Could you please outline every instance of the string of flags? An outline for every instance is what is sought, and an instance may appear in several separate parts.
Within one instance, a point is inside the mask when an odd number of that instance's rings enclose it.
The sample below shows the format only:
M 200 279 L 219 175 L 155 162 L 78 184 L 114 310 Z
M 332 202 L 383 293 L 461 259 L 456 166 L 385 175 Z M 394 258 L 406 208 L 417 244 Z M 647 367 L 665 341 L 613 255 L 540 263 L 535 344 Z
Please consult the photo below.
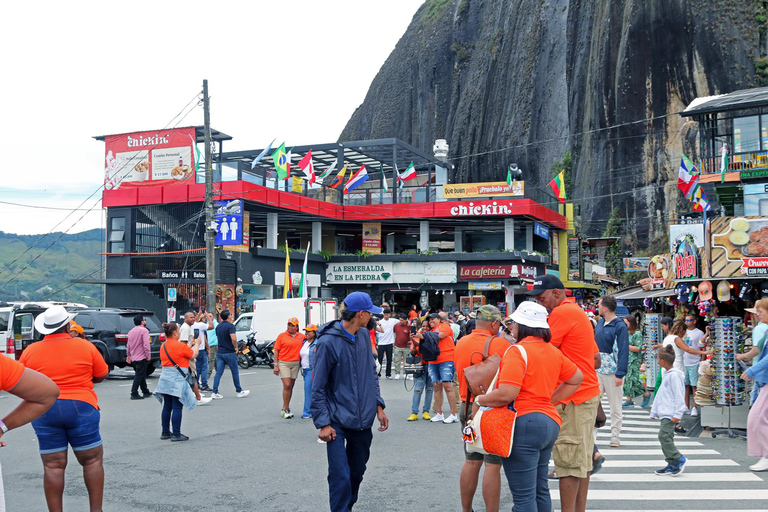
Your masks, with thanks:
M 683 152 L 682 154 L 678 178 L 678 188 L 682 191 L 684 195 L 692 204 L 692 210 L 702 212 L 711 210 L 711 207 L 707 200 L 706 196 L 699 184 L 699 177 L 700 173 L 688 157 Z

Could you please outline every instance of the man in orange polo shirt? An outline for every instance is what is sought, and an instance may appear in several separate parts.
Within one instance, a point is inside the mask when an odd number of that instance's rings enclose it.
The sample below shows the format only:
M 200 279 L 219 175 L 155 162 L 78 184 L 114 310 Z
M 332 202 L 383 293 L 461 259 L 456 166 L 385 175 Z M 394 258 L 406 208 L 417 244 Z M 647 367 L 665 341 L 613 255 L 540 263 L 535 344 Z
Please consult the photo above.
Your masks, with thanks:
M 511 345 L 506 339 L 498 336 L 502 318 L 500 311 L 492 305 L 483 305 L 476 313 L 476 328 L 469 334 L 462 337 L 457 343 L 454 354 L 454 363 L 458 375 L 459 389 L 461 400 L 459 411 L 461 425 L 466 424 L 465 405 L 467 398 L 467 386 L 463 371 L 470 366 L 481 362 L 486 342 L 490 339 L 488 356 L 495 354 L 502 356 Z M 489 454 L 467 453 L 466 444 L 462 442 L 464 446 L 465 462 L 461 472 L 460 485 L 462 508 L 464 512 L 472 511 L 472 503 L 477 486 L 481 467 L 485 464 L 482 488 L 486 511 L 499 511 L 500 491 L 500 478 L 501 460 L 499 456 Z
M 559 488 L 562 512 L 584 512 L 586 508 L 590 471 L 593 465 L 594 427 L 600 392 L 598 379 L 595 367 L 595 358 L 599 356 L 599 350 L 595 341 L 592 326 L 586 313 L 575 303 L 567 301 L 563 284 L 555 275 L 545 275 L 534 280 L 534 288 L 526 294 L 535 297 L 536 301 L 549 311 L 548 323 L 551 333 L 551 344 L 560 348 L 564 356 L 576 364 L 583 375 L 583 380 L 577 391 L 566 400 L 555 405 L 562 419 L 561 429 L 553 450 L 556 474 L 559 479 Z
M 299 323 L 297 317 L 291 317 L 287 323 L 287 330 L 278 336 L 274 345 L 275 363 L 275 367 L 273 373 L 280 376 L 283 386 L 282 396 L 283 400 L 283 406 L 281 410 L 281 417 L 288 420 L 294 416 L 290 409 L 290 401 L 292 397 L 292 392 L 301 366 L 300 357 L 300 351 L 306 337 L 298 331 Z
M 453 387 L 454 365 L 454 352 L 455 348 L 452 328 L 446 323 L 442 323 L 439 313 L 433 313 L 428 316 L 431 330 L 438 334 L 440 354 L 435 361 L 430 361 L 428 369 L 433 384 L 434 394 L 434 407 L 436 414 L 429 420 L 433 422 L 454 423 L 459 421 L 456 415 L 456 399 Z M 443 389 L 450 407 L 450 415 L 445 417 L 442 410 L 443 402 Z M 417 334 L 414 338 L 423 339 L 423 334 Z

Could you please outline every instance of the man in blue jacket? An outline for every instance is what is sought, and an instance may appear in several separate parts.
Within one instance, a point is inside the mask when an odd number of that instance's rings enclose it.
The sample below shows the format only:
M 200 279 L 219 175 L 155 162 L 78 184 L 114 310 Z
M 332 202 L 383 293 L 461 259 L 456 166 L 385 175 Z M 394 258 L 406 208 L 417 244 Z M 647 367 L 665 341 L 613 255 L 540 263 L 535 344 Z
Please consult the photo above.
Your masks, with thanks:
M 342 306 L 341 319 L 330 322 L 320 328 L 317 337 L 312 383 L 311 411 L 315 426 L 320 429 L 318 437 L 327 443 L 329 496 L 331 512 L 350 511 L 358 499 L 358 492 L 369 458 L 374 418 L 378 417 L 380 425 L 378 430 L 384 432 L 388 427 L 388 419 L 384 411 L 385 404 L 381 397 L 374 359 L 371 349 L 368 325 L 373 314 L 382 314 L 382 308 L 373 305 L 369 295 L 362 292 L 353 292 L 346 297 Z
M 601 366 L 597 371 L 601 391 L 601 395 L 606 394 L 609 402 L 611 417 L 611 430 L 610 447 L 619 447 L 623 416 L 622 410 L 623 380 L 628 368 L 629 340 L 628 329 L 624 321 L 616 316 L 617 301 L 613 296 L 607 295 L 600 299 L 598 305 L 598 311 L 601 317 L 595 329 L 595 340 L 600 352 L 601 360 Z

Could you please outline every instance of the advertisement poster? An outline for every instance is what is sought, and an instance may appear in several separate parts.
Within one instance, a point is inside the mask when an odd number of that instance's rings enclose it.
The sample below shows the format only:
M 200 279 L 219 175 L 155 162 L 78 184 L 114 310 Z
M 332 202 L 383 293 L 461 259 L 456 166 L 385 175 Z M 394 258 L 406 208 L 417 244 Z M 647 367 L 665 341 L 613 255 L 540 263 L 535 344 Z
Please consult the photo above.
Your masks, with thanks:
M 105 166 L 105 189 L 110 190 L 119 188 L 168 185 L 194 183 L 195 165 L 194 157 L 195 135 L 195 127 L 182 128 L 104 136 L 106 153 Z
M 362 227 L 363 231 L 362 249 L 364 253 L 373 254 L 381 254 L 381 244 L 382 240 L 381 231 L 381 223 L 363 223 Z
M 743 189 L 744 199 L 744 214 L 748 216 L 768 216 L 768 184 L 763 183 L 759 184 L 745 184 Z
M 579 253 L 580 247 L 580 242 L 579 238 L 572 238 L 574 237 L 568 239 L 568 266 L 569 270 L 577 273 L 578 275 L 580 268 L 580 257 Z
M 551 237 L 552 245 L 552 265 L 559 265 L 560 261 L 559 246 L 559 237 L 556 233 Z
M 650 258 L 647 268 L 647 277 L 636 282 L 645 290 L 658 289 L 667 289 L 674 288 L 674 273 L 672 269 L 671 262 L 674 256 L 671 252 L 667 254 L 657 255 Z
M 752 216 L 748 217 L 722 217 L 714 218 L 711 222 L 712 243 L 711 250 L 710 275 L 714 278 L 737 277 L 741 276 L 752 277 L 768 277 L 768 218 L 761 216 Z
M 216 299 L 216 311 L 219 313 L 224 310 L 235 311 L 235 285 L 216 285 L 215 289 Z
M 461 198 L 491 196 L 507 196 L 520 197 L 524 196 L 524 181 L 513 181 L 510 186 L 505 182 L 464 183 L 460 184 L 443 185 L 443 197 L 447 199 L 454 198 Z
M 688 238 L 698 247 L 704 247 L 705 236 L 703 223 L 698 223 L 696 224 L 674 224 L 669 226 L 669 232 L 670 252 L 674 253 L 678 248 L 681 242 Z
M 630 258 L 623 258 L 623 272 L 645 272 L 650 262 L 650 257 L 632 257 Z
M 439 283 L 457 283 L 457 267 L 456 262 L 393 262 L 393 282 L 397 283 L 406 284 Z

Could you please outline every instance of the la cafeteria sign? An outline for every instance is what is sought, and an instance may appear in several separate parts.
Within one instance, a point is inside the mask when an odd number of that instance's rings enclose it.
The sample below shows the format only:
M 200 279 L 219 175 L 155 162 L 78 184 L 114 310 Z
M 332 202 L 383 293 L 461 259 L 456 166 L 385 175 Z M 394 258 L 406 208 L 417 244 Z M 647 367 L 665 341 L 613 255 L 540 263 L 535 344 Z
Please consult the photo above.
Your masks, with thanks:
M 461 266 L 459 272 L 459 278 L 465 280 L 475 279 L 502 278 L 518 278 L 522 277 L 534 279 L 537 275 L 536 267 L 523 265 L 489 265 L 487 266 Z

